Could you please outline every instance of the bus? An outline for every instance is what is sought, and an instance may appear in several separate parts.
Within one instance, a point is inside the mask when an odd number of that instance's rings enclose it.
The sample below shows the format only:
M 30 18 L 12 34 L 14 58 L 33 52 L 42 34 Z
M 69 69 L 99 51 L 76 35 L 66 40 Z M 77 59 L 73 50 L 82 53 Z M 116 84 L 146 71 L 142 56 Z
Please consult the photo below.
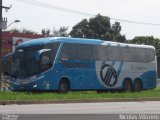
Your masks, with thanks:
M 68 91 L 77 90 L 98 90 L 96 91 L 110 90 L 139 91 L 144 89 L 148 89 L 155 88 L 157 84 L 156 82 L 157 76 L 157 67 L 155 49 L 153 46 L 144 45 L 140 45 L 121 43 L 116 42 L 106 41 L 95 39 L 74 38 L 66 37 L 47 37 L 49 38 L 32 39 L 34 40 L 27 41 L 17 46 L 14 52 L 4 57 L 3 65 L 6 67 L 7 62 L 8 58 L 12 58 L 11 62 L 10 71 L 3 71 L 7 74 L 11 76 L 10 84 L 10 89 L 14 91 L 58 91 L 63 93 Z

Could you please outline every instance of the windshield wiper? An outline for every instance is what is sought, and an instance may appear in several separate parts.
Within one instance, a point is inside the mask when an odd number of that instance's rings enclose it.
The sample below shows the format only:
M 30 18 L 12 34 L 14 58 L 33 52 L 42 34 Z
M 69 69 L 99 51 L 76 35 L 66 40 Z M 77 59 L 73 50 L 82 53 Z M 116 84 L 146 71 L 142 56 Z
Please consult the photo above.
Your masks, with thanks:
M 17 77 L 20 70 L 22 66 L 22 60 L 20 60 L 19 64 L 15 72 L 16 73 L 12 75 L 15 77 Z
M 24 67 L 27 74 L 26 75 L 30 76 L 30 74 L 26 66 L 26 63 L 24 59 L 23 60 L 23 67 Z
M 26 64 L 23 58 L 21 61 L 20 59 L 20 63 L 14 75 L 16 77 L 17 77 L 20 71 L 21 70 L 22 70 L 22 74 L 24 70 L 24 74 L 23 74 L 19 76 L 24 76 L 24 77 L 28 75 L 29 75 L 29 73 L 27 69 Z

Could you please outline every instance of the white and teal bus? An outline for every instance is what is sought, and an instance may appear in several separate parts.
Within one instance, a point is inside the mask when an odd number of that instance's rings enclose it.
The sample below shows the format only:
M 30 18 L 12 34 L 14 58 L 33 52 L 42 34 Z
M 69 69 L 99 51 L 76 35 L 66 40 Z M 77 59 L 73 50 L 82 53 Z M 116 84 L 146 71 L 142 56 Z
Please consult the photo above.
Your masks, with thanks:
M 13 54 L 7 55 L 4 59 L 4 65 L 7 64 L 7 58 L 12 55 L 11 70 L 10 74 L 11 76 L 11 89 L 14 91 L 22 91 L 20 90 L 29 91 L 39 90 L 42 91 L 51 91 L 57 90 L 61 92 L 66 92 L 72 90 L 107 90 L 120 89 L 125 91 L 129 91 L 133 90 L 138 91 L 145 89 L 155 88 L 156 86 L 157 70 L 155 49 L 153 46 L 129 44 L 113 42 L 94 39 L 72 38 L 59 37 L 55 38 L 50 37 L 48 38 L 44 38 L 31 40 L 23 43 L 17 46 Z

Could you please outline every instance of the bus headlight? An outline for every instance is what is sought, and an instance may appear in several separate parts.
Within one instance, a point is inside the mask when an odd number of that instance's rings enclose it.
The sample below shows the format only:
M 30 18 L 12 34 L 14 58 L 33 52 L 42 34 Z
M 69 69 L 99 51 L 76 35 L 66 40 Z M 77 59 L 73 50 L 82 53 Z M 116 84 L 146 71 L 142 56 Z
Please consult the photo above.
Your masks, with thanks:
M 37 86 L 38 85 L 34 85 L 33 88 L 36 88 Z

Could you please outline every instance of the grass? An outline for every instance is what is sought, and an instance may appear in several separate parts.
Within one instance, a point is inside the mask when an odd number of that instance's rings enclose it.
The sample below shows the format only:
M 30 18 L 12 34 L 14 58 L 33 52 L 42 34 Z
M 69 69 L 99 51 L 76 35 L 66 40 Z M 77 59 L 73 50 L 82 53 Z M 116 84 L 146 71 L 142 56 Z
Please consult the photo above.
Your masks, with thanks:
M 160 98 L 160 87 L 157 88 L 149 90 L 145 90 L 140 92 L 119 92 L 109 93 L 111 92 L 105 93 L 98 93 L 95 91 L 77 91 L 69 92 L 65 94 L 53 93 L 39 93 L 21 92 L 14 92 L 8 91 L 0 92 L 0 101 L 9 100 L 77 100 L 94 99 L 120 99 L 127 98 L 131 99 L 146 98 Z

